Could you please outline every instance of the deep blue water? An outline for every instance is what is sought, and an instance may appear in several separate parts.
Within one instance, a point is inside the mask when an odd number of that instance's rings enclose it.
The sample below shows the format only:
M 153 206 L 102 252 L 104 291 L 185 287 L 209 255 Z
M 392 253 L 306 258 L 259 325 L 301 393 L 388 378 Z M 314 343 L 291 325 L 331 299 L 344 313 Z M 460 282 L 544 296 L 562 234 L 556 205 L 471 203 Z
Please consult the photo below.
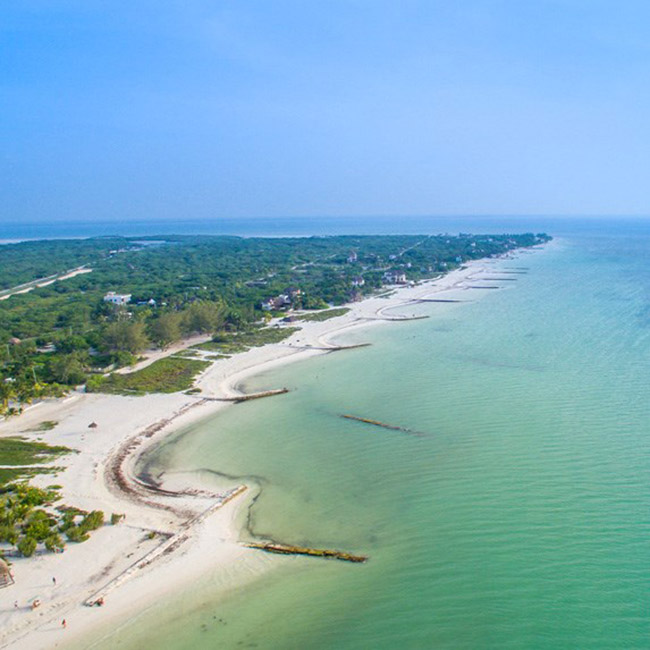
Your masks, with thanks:
M 424 234 L 470 232 L 481 233 L 544 231 L 559 235 L 581 232 L 596 235 L 600 232 L 607 232 L 608 236 L 618 229 L 624 233 L 637 232 L 646 235 L 650 233 L 650 219 L 636 218 L 622 218 L 612 219 L 600 217 L 563 218 L 559 217 L 500 217 L 496 216 L 474 217 L 369 216 L 365 217 L 309 217 L 218 219 L 210 220 L 118 221 L 31 223 L 0 223 L 0 241 L 31 239 L 56 239 L 116 235 L 132 236 L 176 234 L 228 235 L 249 236 L 299 236 L 353 234 Z

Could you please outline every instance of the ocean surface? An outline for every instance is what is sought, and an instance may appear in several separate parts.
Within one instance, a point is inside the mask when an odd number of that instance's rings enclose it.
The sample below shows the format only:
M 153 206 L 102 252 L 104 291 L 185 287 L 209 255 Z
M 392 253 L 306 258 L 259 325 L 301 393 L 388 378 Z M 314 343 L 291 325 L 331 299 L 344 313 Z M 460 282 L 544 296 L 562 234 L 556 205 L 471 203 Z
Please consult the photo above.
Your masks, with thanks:
M 468 216 L 464 217 L 382 216 L 334 217 L 236 218 L 222 218 L 210 220 L 150 220 L 146 221 L 118 220 L 107 221 L 0 222 L 0 243 L 34 239 L 58 239 L 121 235 L 132 236 L 181 234 L 192 235 L 218 235 L 284 237 L 288 236 L 378 234 L 428 234 L 468 232 L 477 234 L 490 233 L 545 231 L 557 234 L 580 232 L 597 233 L 610 226 L 612 221 L 602 217 L 593 218 L 528 217 Z M 624 229 L 629 232 L 639 230 L 647 233 L 650 228 L 650 219 L 620 217 L 614 223 L 615 227 Z
M 418 307 L 429 319 L 374 327 L 354 333 L 353 340 L 373 343 L 370 347 L 302 361 L 254 378 L 250 388 L 287 386 L 293 390 L 285 396 L 242 404 L 185 431 L 163 446 L 151 462 L 170 471 L 220 472 L 235 477 L 255 477 L 262 490 L 251 511 L 251 530 L 287 542 L 369 554 L 371 560 L 363 566 L 308 558 L 279 559 L 278 567 L 223 597 L 214 590 L 215 575 L 125 625 L 96 647 L 180 649 L 479 649 L 650 648 L 650 223 L 600 220 L 597 225 L 566 221 L 545 229 L 558 237 L 547 249 L 496 263 L 495 269 L 527 268 L 499 291 L 465 291 L 463 304 L 429 304 Z M 425 434 L 416 436 L 340 419 L 344 412 L 397 424 Z

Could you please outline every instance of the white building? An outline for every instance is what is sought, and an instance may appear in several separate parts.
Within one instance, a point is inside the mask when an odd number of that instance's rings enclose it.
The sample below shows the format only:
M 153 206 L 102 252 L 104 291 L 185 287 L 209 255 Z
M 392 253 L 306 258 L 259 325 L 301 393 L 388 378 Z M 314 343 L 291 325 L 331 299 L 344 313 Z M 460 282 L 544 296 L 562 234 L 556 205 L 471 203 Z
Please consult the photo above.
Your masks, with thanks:
M 131 298 L 131 294 L 118 294 L 110 290 L 103 298 L 104 302 L 108 302 L 115 305 L 124 305 L 130 302 Z

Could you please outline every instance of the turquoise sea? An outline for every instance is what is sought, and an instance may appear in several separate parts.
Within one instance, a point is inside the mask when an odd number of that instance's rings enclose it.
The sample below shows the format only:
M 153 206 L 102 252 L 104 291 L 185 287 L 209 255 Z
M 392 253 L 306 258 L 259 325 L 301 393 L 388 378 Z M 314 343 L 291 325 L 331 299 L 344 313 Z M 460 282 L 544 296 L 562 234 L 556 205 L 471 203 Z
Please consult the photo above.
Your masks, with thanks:
M 597 228 L 564 223 L 550 248 L 496 264 L 499 269 L 528 268 L 500 291 L 465 291 L 473 303 L 421 305 L 420 310 L 431 318 L 356 331 L 354 340 L 372 342 L 371 347 L 302 361 L 254 378 L 253 387 L 290 386 L 289 395 L 235 406 L 170 440 L 150 462 L 171 470 L 212 470 L 235 476 L 256 476 L 263 490 L 251 510 L 251 529 L 282 541 L 337 548 L 368 554 L 371 561 L 360 566 L 308 558 L 283 559 L 278 567 L 224 598 L 211 593 L 211 577 L 121 628 L 98 647 L 181 649 L 395 649 L 650 648 L 650 223 L 600 222 Z M 401 425 L 426 434 L 418 437 L 343 420 L 339 413 L 351 413 Z

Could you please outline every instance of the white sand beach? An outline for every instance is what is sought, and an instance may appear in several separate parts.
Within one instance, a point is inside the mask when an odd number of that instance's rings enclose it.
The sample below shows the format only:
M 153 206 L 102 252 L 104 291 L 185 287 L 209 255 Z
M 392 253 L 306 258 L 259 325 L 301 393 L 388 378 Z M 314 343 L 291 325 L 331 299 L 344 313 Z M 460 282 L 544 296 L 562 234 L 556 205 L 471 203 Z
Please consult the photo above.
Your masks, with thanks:
M 40 553 L 33 557 L 12 559 L 13 585 L 0 590 L 0 647 L 37 649 L 82 644 L 92 631 L 109 627 L 115 629 L 174 590 L 217 568 L 224 589 L 244 583 L 286 559 L 241 546 L 236 516 L 249 504 L 254 492 L 246 484 L 219 491 L 207 484 L 197 485 L 180 475 L 153 481 L 136 475 L 135 466 L 142 454 L 175 431 L 232 406 L 232 402 L 216 400 L 239 395 L 242 382 L 261 371 L 312 355 L 328 354 L 335 345 L 332 341 L 350 330 L 412 317 L 410 306 L 425 298 L 452 299 L 488 274 L 498 260 L 480 260 L 437 279 L 412 286 L 389 287 L 388 295 L 371 297 L 353 304 L 345 315 L 321 322 L 300 321 L 300 330 L 278 344 L 270 344 L 214 362 L 195 382 L 201 392 L 194 396 L 181 393 L 135 397 L 76 393 L 64 399 L 37 403 L 19 416 L 0 422 L 0 436 L 23 435 L 28 439 L 66 446 L 77 451 L 52 462 L 62 470 L 32 479 L 38 486 L 60 485 L 63 503 L 86 510 L 102 510 L 109 521 L 112 512 L 127 515 L 116 525 L 106 524 L 82 544 L 69 543 L 63 553 Z M 163 352 L 155 351 L 138 368 L 199 339 Z M 58 422 L 52 431 L 32 431 L 45 420 Z M 40 600 L 40 606 L 32 610 L 34 599 Z M 103 606 L 88 606 L 100 600 Z

